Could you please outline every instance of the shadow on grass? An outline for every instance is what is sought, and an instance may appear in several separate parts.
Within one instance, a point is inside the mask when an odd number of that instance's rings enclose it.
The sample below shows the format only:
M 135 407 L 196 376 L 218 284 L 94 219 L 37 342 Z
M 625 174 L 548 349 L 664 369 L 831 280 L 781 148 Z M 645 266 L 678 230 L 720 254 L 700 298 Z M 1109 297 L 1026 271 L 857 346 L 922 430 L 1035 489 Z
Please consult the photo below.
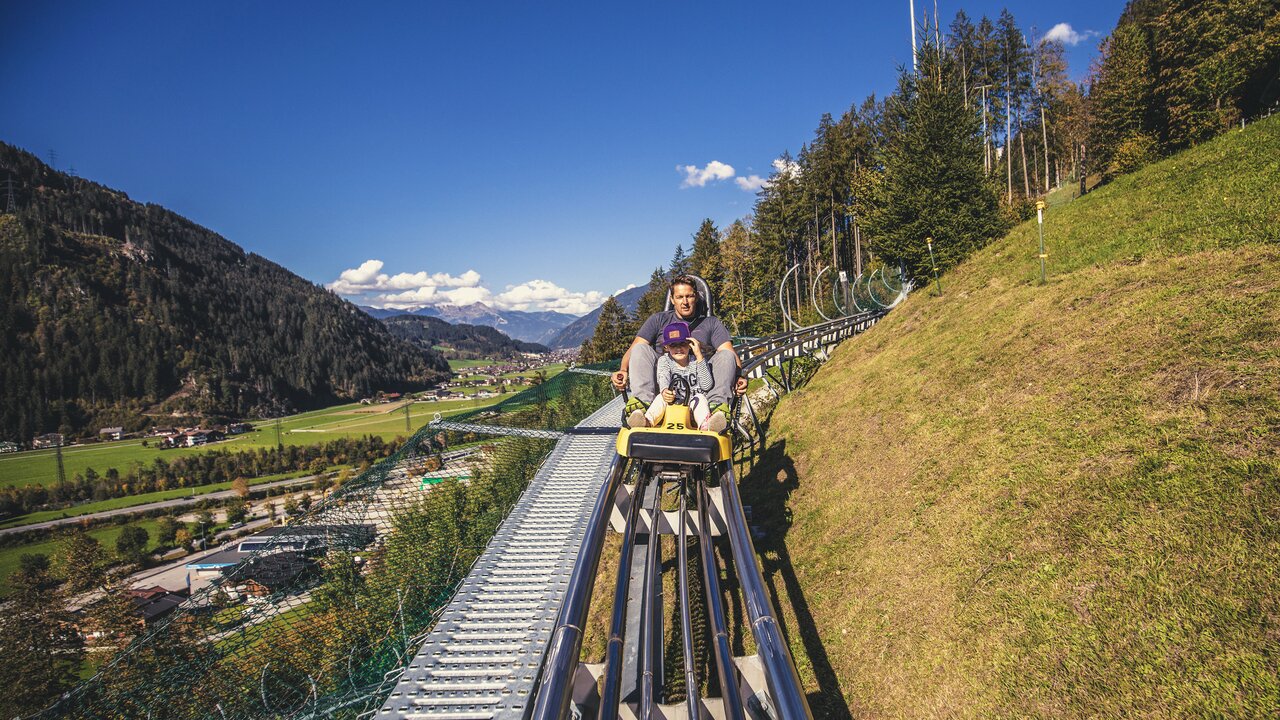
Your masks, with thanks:
M 786 452 L 786 440 L 780 440 L 770 445 L 756 458 L 740 481 L 743 502 L 752 508 L 752 522 L 764 535 L 754 539 L 755 547 L 762 560 L 764 579 L 771 593 L 771 599 L 789 643 L 793 632 L 798 632 L 818 685 L 818 690 L 808 694 L 808 700 L 815 717 L 848 720 L 852 717 L 806 598 L 795 573 L 786 543 L 786 535 L 792 523 L 788 502 L 790 494 L 799 486 L 799 479 L 793 462 Z M 780 608 L 785 605 L 792 607 L 796 627 L 788 627 Z

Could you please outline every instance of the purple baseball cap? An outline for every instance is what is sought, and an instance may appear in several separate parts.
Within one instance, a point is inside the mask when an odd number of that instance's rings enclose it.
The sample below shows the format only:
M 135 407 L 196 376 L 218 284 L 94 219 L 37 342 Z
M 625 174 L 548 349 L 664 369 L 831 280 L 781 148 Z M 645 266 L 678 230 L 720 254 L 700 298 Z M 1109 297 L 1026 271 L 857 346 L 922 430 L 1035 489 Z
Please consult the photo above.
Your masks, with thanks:
M 678 343 L 687 342 L 690 336 L 690 331 L 689 324 L 683 321 L 675 321 L 663 327 L 662 336 L 662 346 Z

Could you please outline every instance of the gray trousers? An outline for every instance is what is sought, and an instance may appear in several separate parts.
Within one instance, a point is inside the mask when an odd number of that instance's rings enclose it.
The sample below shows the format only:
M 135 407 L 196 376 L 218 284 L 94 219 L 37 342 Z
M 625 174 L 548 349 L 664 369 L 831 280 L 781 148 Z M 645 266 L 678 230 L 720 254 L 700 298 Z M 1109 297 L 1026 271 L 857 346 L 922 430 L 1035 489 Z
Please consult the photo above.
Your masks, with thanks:
M 641 343 L 632 347 L 629 362 L 628 380 L 632 394 L 647 404 L 652 403 L 660 390 L 656 385 L 656 365 L 658 352 L 652 345 Z M 736 358 L 733 353 L 726 351 L 718 351 L 706 359 L 712 378 L 713 386 L 707 397 L 711 407 L 729 402 L 736 379 Z

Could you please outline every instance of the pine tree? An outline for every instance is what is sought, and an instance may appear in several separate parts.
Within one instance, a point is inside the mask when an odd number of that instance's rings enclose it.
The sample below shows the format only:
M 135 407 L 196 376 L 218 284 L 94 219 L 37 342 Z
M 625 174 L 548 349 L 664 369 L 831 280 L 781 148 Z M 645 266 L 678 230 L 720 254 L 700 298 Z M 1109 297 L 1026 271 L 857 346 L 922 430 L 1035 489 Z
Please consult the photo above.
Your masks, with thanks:
M 1006 230 L 993 188 L 983 179 L 980 131 L 976 114 L 966 109 L 959 83 L 953 81 L 958 70 L 949 52 L 939 55 L 928 37 L 918 53 L 919 74 L 901 72 L 897 93 L 886 102 L 886 143 L 881 158 L 883 170 L 868 222 L 874 247 L 888 260 L 902 263 L 912 277 L 926 277 L 930 270 L 926 238 L 932 237 L 939 267 L 950 267 Z
M 633 319 L 637 326 L 645 321 L 650 315 L 662 311 L 665 307 L 669 289 L 669 282 L 662 268 L 658 267 L 654 269 L 648 284 L 648 288 L 638 301 L 636 312 Z
M 85 628 L 95 634 L 94 645 L 94 659 L 101 667 L 125 649 L 141 629 L 141 617 L 134 602 L 123 585 L 105 587 L 102 597 L 85 610 Z
M 1155 94 L 1163 125 L 1162 143 L 1170 149 L 1178 149 L 1211 137 L 1237 124 L 1241 117 L 1258 111 L 1280 98 L 1280 3 L 1270 0 L 1170 0 L 1147 22 L 1157 71 Z
M 693 238 L 693 244 L 689 260 L 690 272 L 702 278 L 708 283 L 712 296 L 711 300 L 714 305 L 718 305 L 717 299 L 721 295 L 719 286 L 722 281 L 722 272 L 719 254 L 720 234 L 713 221 L 708 218 L 703 220 Z
M 600 362 L 621 358 L 635 337 L 635 327 L 621 304 L 615 297 L 610 297 L 604 303 L 593 335 L 589 342 L 589 352 L 585 353 L 588 357 L 582 362 Z M 584 349 L 588 344 L 584 343 Z
M 691 271 L 691 263 L 689 257 L 686 255 L 682 245 L 677 245 L 673 258 L 669 267 L 669 277 L 672 278 L 690 273 Z
M 1006 9 L 1001 12 L 996 28 L 1001 76 L 1000 89 L 1004 95 L 1004 121 L 1005 125 L 1004 156 L 1007 201 L 1012 203 L 1014 186 L 1014 145 L 1022 131 L 1024 116 L 1031 90 L 1031 56 L 1024 36 L 1011 13 Z M 1028 194 L 1025 179 L 1025 162 L 1022 168 L 1024 194 Z
M 720 254 L 722 261 L 723 277 L 717 314 L 733 335 L 751 334 L 762 320 L 768 317 L 771 304 L 767 303 L 762 307 L 760 299 L 751 293 L 754 272 L 752 266 L 754 251 L 753 238 L 747 221 L 737 220 L 728 228 L 720 245 Z
M 752 227 L 755 233 L 754 253 L 752 258 L 753 278 L 752 294 L 768 303 L 770 319 L 748 332 L 766 333 L 780 330 L 782 322 L 781 312 L 777 308 L 779 285 L 785 273 L 795 264 L 803 261 L 803 232 L 807 215 L 804 205 L 799 166 L 789 153 L 784 153 L 774 164 L 775 169 L 766 185 L 761 191 L 756 205 Z
M 1108 175 L 1124 172 L 1153 158 L 1142 150 L 1153 147 L 1156 140 L 1154 113 L 1154 77 L 1150 43 L 1147 33 L 1135 24 L 1122 24 L 1103 42 L 1100 57 L 1094 69 L 1090 98 L 1092 113 L 1090 152 L 1098 168 Z
M 76 528 L 65 537 L 55 555 L 55 559 L 67 584 L 69 590 L 74 593 L 84 592 L 91 589 L 103 587 L 106 575 L 106 569 L 112 560 L 96 538 L 89 536 L 82 528 Z

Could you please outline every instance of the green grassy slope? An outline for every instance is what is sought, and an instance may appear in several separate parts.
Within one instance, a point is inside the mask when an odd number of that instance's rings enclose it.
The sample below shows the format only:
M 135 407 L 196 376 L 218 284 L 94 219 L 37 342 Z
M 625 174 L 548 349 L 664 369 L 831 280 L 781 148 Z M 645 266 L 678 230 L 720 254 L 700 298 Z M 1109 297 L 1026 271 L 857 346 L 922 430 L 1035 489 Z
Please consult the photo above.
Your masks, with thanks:
M 921 290 L 869 333 L 841 347 L 808 386 L 783 401 L 773 417 L 770 454 L 746 476 L 747 494 L 769 529 L 759 548 L 818 717 L 966 717 L 1269 716 L 1280 707 L 1280 249 L 1280 122 L 1272 120 L 1191 150 L 1053 210 L 1045 219 L 1051 277 L 1040 287 L 1033 220 L 944 277 L 943 297 Z

